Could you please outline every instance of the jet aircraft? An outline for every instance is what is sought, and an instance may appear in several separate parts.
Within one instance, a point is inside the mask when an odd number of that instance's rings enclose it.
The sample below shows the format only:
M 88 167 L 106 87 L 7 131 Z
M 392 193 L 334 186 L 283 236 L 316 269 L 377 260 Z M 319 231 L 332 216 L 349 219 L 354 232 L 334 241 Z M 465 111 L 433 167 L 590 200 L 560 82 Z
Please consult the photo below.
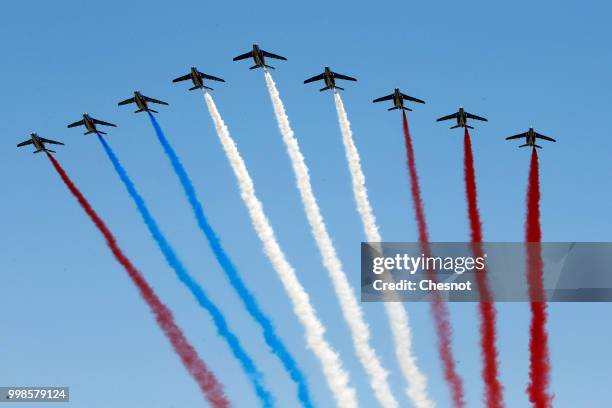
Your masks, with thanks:
M 540 139 L 549 141 L 556 142 L 556 140 L 550 137 L 537 133 L 531 126 L 527 132 L 508 137 L 505 139 L 508 140 L 522 138 L 524 137 L 527 140 L 525 144 L 518 146 L 521 147 L 525 147 L 530 146 L 534 148 L 543 148 L 536 144 L 536 139 Z
M 17 147 L 21 147 L 32 144 L 36 149 L 33 153 L 46 152 L 51 153 L 55 153 L 55 151 L 46 148 L 44 144 L 51 144 L 64 145 L 63 143 L 56 141 L 48 139 L 43 138 L 37 135 L 37 133 L 31 133 L 30 139 L 23 142 L 17 144 Z
M 335 80 L 337 79 L 353 81 L 357 81 L 357 79 L 348 76 L 333 72 L 330 68 L 326 66 L 323 73 L 310 78 L 304 81 L 304 85 L 305 84 L 316 81 L 323 80 L 326 86 L 319 91 L 324 91 L 330 89 L 336 89 L 343 90 L 345 89 L 336 85 Z
M 79 121 L 72 123 L 67 126 L 69 128 L 80 126 L 85 126 L 86 130 L 85 135 L 93 133 L 100 135 L 105 135 L 106 133 L 102 131 L 98 130 L 96 125 L 101 125 L 105 126 L 116 127 L 116 125 L 111 123 L 96 119 L 92 117 L 87 113 L 83 113 L 83 119 Z
M 259 48 L 258 44 L 253 44 L 252 50 L 246 53 L 240 55 L 233 58 L 233 61 L 237 61 L 249 58 L 253 59 L 256 64 L 249 69 L 263 68 L 267 68 L 274 69 L 274 67 L 267 65 L 265 59 L 266 57 L 285 61 L 287 60 L 285 57 L 275 54 L 266 51 Z
M 473 129 L 472 126 L 467 125 L 467 119 L 471 119 L 483 121 L 489 121 L 485 118 L 466 112 L 461 106 L 457 112 L 437 119 L 438 122 L 452 119 L 456 119 L 457 125 L 450 127 L 453 129 L 461 127 Z
M 134 91 L 134 97 L 125 100 L 118 103 L 119 106 L 128 104 L 135 103 L 139 109 L 133 113 L 137 113 L 145 111 L 149 112 L 158 113 L 158 112 L 148 107 L 148 102 L 155 103 L 163 105 L 169 105 L 166 102 L 145 96 L 140 93 L 140 91 Z
M 202 89 L 213 90 L 213 88 L 204 85 L 204 79 L 210 80 L 214 81 L 225 82 L 225 80 L 214 76 L 199 72 L 196 67 L 191 67 L 189 74 L 176 78 L 172 82 L 174 83 L 187 80 L 191 80 L 194 86 L 188 89 L 191 91 L 197 89 Z
M 426 103 L 422 100 L 406 95 L 401 92 L 399 88 L 395 88 L 394 92 L 392 94 L 378 98 L 373 100 L 374 103 L 390 100 L 393 100 L 394 107 L 387 109 L 390 111 L 399 109 L 404 110 L 411 111 L 413 110 L 404 106 L 404 100 L 423 104 Z

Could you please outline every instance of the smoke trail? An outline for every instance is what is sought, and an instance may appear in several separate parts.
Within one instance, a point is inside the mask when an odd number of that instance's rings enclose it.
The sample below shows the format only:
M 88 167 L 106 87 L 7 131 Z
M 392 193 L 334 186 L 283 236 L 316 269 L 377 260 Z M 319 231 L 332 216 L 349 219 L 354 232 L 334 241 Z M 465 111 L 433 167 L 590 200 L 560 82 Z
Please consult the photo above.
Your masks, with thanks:
M 298 398 L 304 407 L 309 408 L 313 406 L 307 382 L 301 370 L 281 339 L 276 332 L 273 322 L 269 319 L 260 307 L 254 295 L 249 291 L 235 267 L 223 249 L 220 242 L 212 230 L 212 228 L 208 223 L 204 214 L 203 209 L 196 199 L 190 202 L 197 204 L 192 205 L 195 214 L 199 221 L 200 226 L 209 241 L 214 252 L 222 266 L 232 285 L 239 295 L 249 313 L 260 326 L 266 343 L 274 354 L 277 355 L 284 367 L 298 387 Z M 192 187 L 188 190 L 195 194 Z
M 266 69 L 264 73 L 267 86 L 272 102 L 275 114 L 281 134 L 291 160 L 297 183 L 309 223 L 322 256 L 324 264 L 328 270 L 341 304 L 344 316 L 352 329 L 355 322 L 362 320 L 361 313 L 346 277 L 342 271 L 340 262 L 336 255 L 311 187 L 308 169 L 298 143 L 295 138 L 278 91 L 270 74 Z M 358 406 L 354 389 L 348 385 L 348 375 L 342 368 L 339 362 L 336 358 L 333 365 L 333 373 L 328 373 L 328 379 L 334 379 L 330 384 L 338 405 L 342 407 L 352 408 Z M 357 341 L 362 342 L 368 338 L 363 337 L 359 339 L 353 337 L 354 343 Z M 357 333 L 363 336 L 366 331 L 362 331 Z M 351 331 L 355 336 L 355 329 Z
M 211 316 L 218 332 L 227 343 L 235 357 L 237 358 L 252 384 L 263 406 L 269 407 L 274 405 L 272 397 L 263 383 L 262 375 L 257 369 L 252 359 L 243 348 L 239 340 L 229 327 L 220 309 L 213 303 L 204 290 L 189 273 L 162 232 L 135 186 L 110 146 L 102 136 L 97 136 L 114 168 L 135 204 L 146 225 L 169 265 L 175 272 L 180 281 L 187 286 L 200 306 L 206 310 Z
M 427 381 L 425 377 L 416 365 L 416 359 L 412 352 L 412 333 L 409 322 L 408 314 L 400 303 L 390 302 L 384 302 L 385 307 L 394 338 L 396 356 L 408 385 L 406 392 L 416 408 L 431 408 L 435 406 L 427 394 Z M 383 242 L 369 200 L 367 190 L 365 186 L 365 177 L 361 168 L 359 154 L 353 140 L 352 133 L 345 109 L 339 93 L 335 92 L 334 97 L 345 149 L 346 156 L 352 179 L 353 191 L 358 210 L 364 227 L 366 238 L 369 242 Z M 367 348 L 371 358 L 362 361 L 372 378 L 373 385 L 377 394 L 387 395 L 392 398 L 390 388 L 386 380 L 386 373 L 374 353 L 367 343 L 362 346 Z M 381 395 L 378 400 L 383 402 Z M 397 404 L 393 399 L 389 401 Z
M 436 292 L 433 297 L 432 306 L 432 312 L 434 319 L 438 341 L 438 349 L 443 366 L 446 380 L 450 384 L 453 404 L 456 408 L 461 408 L 465 406 L 463 384 L 461 379 L 456 370 L 451 344 L 452 331 L 450 325 L 448 311 L 446 304 L 441 300 Z M 419 241 L 426 256 L 430 256 L 429 242 L 425 217 L 420 191 L 418 176 L 416 169 L 414 153 L 405 111 L 402 111 L 403 123 L 403 130 L 406 144 L 407 162 L 409 170 L 411 182 L 411 189 L 418 228 Z M 435 280 L 435 276 L 432 271 L 428 271 L 429 277 Z
M 259 200 L 256 195 L 252 179 L 234 141 L 231 136 L 217 109 L 211 96 L 205 92 L 205 99 L 219 138 L 238 181 L 242 197 L 246 205 L 254 227 L 264 246 L 264 251 L 273 265 L 292 303 L 294 312 L 306 330 L 306 337 L 308 345 L 318 358 L 321 364 L 328 383 L 333 390 L 339 389 L 343 382 L 348 382 L 348 378 L 342 369 L 338 354 L 334 351 L 324 337 L 325 329 L 310 301 L 308 295 L 298 279 L 293 268 L 287 260 L 276 239 L 274 232 Z
M 527 389 L 530 400 L 535 408 L 552 408 L 552 397 L 548 391 L 550 376 L 550 366 L 548 344 L 548 335 L 546 330 L 547 314 L 547 305 L 544 301 L 543 282 L 543 265 L 540 246 L 541 238 L 540 215 L 539 165 L 537 151 L 533 148 L 531 158 L 527 199 L 526 242 L 536 244 L 527 244 L 527 256 L 528 282 L 531 301 L 530 305 L 531 311 L 530 339 L 529 343 L 530 355 L 530 382 Z
M 113 235 L 107 227 L 53 156 L 47 152 L 47 156 L 60 177 L 104 237 L 108 246 L 116 259 L 124 268 L 154 315 L 158 324 L 172 345 L 187 370 L 197 383 L 209 403 L 216 408 L 225 408 L 231 406 L 224 393 L 223 387 L 201 359 L 198 354 L 177 325 L 171 312 L 160 300 L 141 274 L 133 265 L 119 247 Z
M 476 275 L 480 298 L 479 306 L 480 322 L 480 332 L 481 336 L 480 343 L 483 360 L 482 378 L 485 384 L 485 403 L 488 408 L 500 408 L 504 407 L 503 396 L 503 389 L 498 377 L 499 368 L 497 359 L 498 355 L 496 344 L 496 310 L 492 300 L 486 275 L 483 271 Z M 475 258 L 484 256 L 482 245 L 482 228 L 477 201 L 477 191 L 475 178 L 474 163 L 469 130 L 465 127 L 464 138 L 464 173 L 471 234 L 472 248 Z

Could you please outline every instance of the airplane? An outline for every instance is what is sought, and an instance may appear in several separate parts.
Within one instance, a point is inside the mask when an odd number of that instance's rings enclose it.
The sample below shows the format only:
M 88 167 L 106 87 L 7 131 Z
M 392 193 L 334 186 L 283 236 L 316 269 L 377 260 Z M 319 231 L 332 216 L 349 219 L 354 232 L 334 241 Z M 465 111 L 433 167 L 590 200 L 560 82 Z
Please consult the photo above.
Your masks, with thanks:
M 373 100 L 374 103 L 380 102 L 382 101 L 393 100 L 394 107 L 387 109 L 390 111 L 400 109 L 409 111 L 413 110 L 404 106 L 404 100 L 420 103 L 425 103 L 424 101 L 401 93 L 399 88 L 395 88 L 394 92 L 392 94 L 382 97 Z
M 304 81 L 304 84 L 320 80 L 324 80 L 326 86 L 319 91 L 324 91 L 330 89 L 336 89 L 343 90 L 345 89 L 335 85 L 335 79 L 339 79 L 353 81 L 357 81 L 357 79 L 351 77 L 336 73 L 330 70 L 330 68 L 326 66 L 323 73 L 315 76 Z
M 86 130 L 85 135 L 93 133 L 100 135 L 105 135 L 106 133 L 97 129 L 96 125 L 102 125 L 107 126 L 116 127 L 116 125 L 111 123 L 96 119 L 92 117 L 87 113 L 83 113 L 83 119 L 79 121 L 72 123 L 67 126 L 69 128 L 80 126 L 85 126 Z
M 453 129 L 461 127 L 475 129 L 471 126 L 467 125 L 467 119 L 471 119 L 483 121 L 489 121 L 485 118 L 466 112 L 461 106 L 457 112 L 440 118 L 435 121 L 443 121 L 452 119 L 456 119 L 457 125 L 451 127 L 450 129 Z
M 21 147 L 32 144 L 36 149 L 33 153 L 45 152 L 52 153 L 57 153 L 54 151 L 46 148 L 44 144 L 50 144 L 65 145 L 63 143 L 56 141 L 43 138 L 37 135 L 37 133 L 31 133 L 31 138 L 21 143 L 17 144 L 17 147 Z
M 134 97 L 125 100 L 118 103 L 119 106 L 134 103 L 140 108 L 133 113 L 137 113 L 145 111 L 149 112 L 158 113 L 158 112 L 148 107 L 148 102 L 156 103 L 163 105 L 169 105 L 166 102 L 145 96 L 140 93 L 140 91 L 134 91 Z
M 541 139 L 549 141 L 556 142 L 556 140 L 552 138 L 537 133 L 531 126 L 527 132 L 508 137 L 507 136 L 506 140 L 516 139 L 524 137 L 526 138 L 526 143 L 518 147 L 524 147 L 531 146 L 535 148 L 543 148 L 536 144 L 536 139 Z
M 199 72 L 196 67 L 191 67 L 190 70 L 191 70 L 189 74 L 182 76 L 177 78 L 172 81 L 174 83 L 191 79 L 194 86 L 188 89 L 191 91 L 197 89 L 202 89 L 213 90 L 213 88 L 208 87 L 204 85 L 204 79 L 222 82 L 226 82 L 223 79 L 213 76 Z
M 237 61 L 249 58 L 253 58 L 255 65 L 249 68 L 252 70 L 258 68 L 266 68 L 275 69 L 274 67 L 267 65 L 265 59 L 266 57 L 286 61 L 287 59 L 282 56 L 268 52 L 259 48 L 258 44 L 253 44 L 252 51 L 240 55 L 233 58 L 233 61 Z

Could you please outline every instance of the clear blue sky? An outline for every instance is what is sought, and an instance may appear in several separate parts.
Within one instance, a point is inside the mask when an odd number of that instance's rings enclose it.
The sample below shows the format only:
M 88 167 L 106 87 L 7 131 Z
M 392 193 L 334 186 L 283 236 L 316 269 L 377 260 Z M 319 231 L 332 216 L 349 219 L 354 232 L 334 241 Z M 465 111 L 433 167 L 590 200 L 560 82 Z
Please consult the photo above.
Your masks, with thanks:
M 160 109 L 159 120 L 193 178 L 210 220 L 240 270 L 308 376 L 316 400 L 322 408 L 333 404 L 316 359 L 305 348 L 302 330 L 292 314 L 290 304 L 255 235 L 200 94 L 169 82 L 193 65 L 228 82 L 214 86 L 216 102 L 242 152 L 281 243 L 328 328 L 328 338 L 341 354 L 364 407 L 376 406 L 356 358 L 331 287 L 308 228 L 261 72 L 248 70 L 249 63 L 232 63 L 231 57 L 247 51 L 253 42 L 289 58 L 273 72 L 311 171 L 314 189 L 347 272 L 356 288 L 359 281 L 359 242 L 364 238 L 354 204 L 332 97 L 301 81 L 320 72 L 325 64 L 360 81 L 348 84 L 343 96 L 361 156 L 374 209 L 385 240 L 414 241 L 416 237 L 399 116 L 370 101 L 397 88 L 428 102 L 409 114 L 432 241 L 468 240 L 462 166 L 462 133 L 433 120 L 462 106 L 491 120 L 472 133 L 485 238 L 490 241 L 522 241 L 528 154 L 502 139 L 531 126 L 559 140 L 541 151 L 543 237 L 547 241 L 612 241 L 610 141 L 611 83 L 610 2 L 542 1 L 390 2 L 366 6 L 350 2 L 150 2 L 100 2 L 53 1 L 7 2 L 0 18 L 2 143 L 0 171 L 4 175 L 0 243 L 0 311 L 4 329 L 0 338 L 0 385 L 71 385 L 73 408 L 129 407 L 176 408 L 203 406 L 203 399 L 119 265 L 114 261 L 99 235 L 43 157 L 14 147 L 32 131 L 68 144 L 58 148 L 57 157 L 115 233 L 126 252 L 176 314 L 177 320 L 222 382 L 237 407 L 254 407 L 254 394 L 210 322 L 165 263 L 96 139 L 65 127 L 85 112 L 120 125 L 108 138 L 182 259 L 220 306 L 263 372 L 280 406 L 295 406 L 295 390 L 277 361 L 266 350 L 262 337 L 225 279 L 196 226 L 187 203 L 145 115 L 115 104 L 136 90 L 171 103 Z M 609 304 L 556 304 L 550 306 L 552 385 L 556 407 L 608 407 L 612 335 Z M 498 305 L 501 371 L 509 407 L 526 407 L 528 305 Z M 475 304 L 452 305 L 454 347 L 470 407 L 481 405 L 482 390 Z M 449 395 L 440 370 L 428 304 L 407 305 L 414 327 L 414 347 L 439 407 L 449 407 Z M 363 305 L 373 333 L 373 342 L 388 368 L 395 393 L 407 405 L 382 305 Z

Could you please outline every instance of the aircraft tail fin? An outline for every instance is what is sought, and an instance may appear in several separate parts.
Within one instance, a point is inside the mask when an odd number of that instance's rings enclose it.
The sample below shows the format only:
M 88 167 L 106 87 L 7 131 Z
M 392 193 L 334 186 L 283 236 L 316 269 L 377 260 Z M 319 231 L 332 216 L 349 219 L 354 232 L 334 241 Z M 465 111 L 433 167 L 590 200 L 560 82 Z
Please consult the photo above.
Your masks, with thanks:
M 105 135 L 108 133 L 101 131 L 97 131 L 96 133 L 100 135 Z
M 39 149 L 33 152 L 34 154 L 42 152 L 56 153 L 55 151 L 48 149 L 42 148 L 44 149 Z
M 158 113 L 158 111 L 151 109 L 139 109 L 133 113 L 139 113 L 145 111 L 151 112 L 154 113 Z
M 534 143 L 534 147 L 542 149 L 541 148 L 543 147 L 535 144 Z
M 520 145 L 519 148 L 531 146 L 537 148 L 542 148 L 542 147 L 536 144 L 531 145 L 527 143 L 526 144 Z
M 388 108 L 388 111 L 391 111 L 401 109 L 405 111 L 412 111 L 412 109 L 405 107 L 400 107 L 402 108 L 396 107 L 391 107 L 393 108 Z
M 457 125 L 450 127 L 450 129 L 455 129 L 460 127 L 460 125 Z
M 475 128 L 469 125 L 466 125 L 466 127 L 470 129 L 474 129 Z
M 325 87 L 320 89 L 321 92 L 327 90 L 331 88 L 328 86 Z

